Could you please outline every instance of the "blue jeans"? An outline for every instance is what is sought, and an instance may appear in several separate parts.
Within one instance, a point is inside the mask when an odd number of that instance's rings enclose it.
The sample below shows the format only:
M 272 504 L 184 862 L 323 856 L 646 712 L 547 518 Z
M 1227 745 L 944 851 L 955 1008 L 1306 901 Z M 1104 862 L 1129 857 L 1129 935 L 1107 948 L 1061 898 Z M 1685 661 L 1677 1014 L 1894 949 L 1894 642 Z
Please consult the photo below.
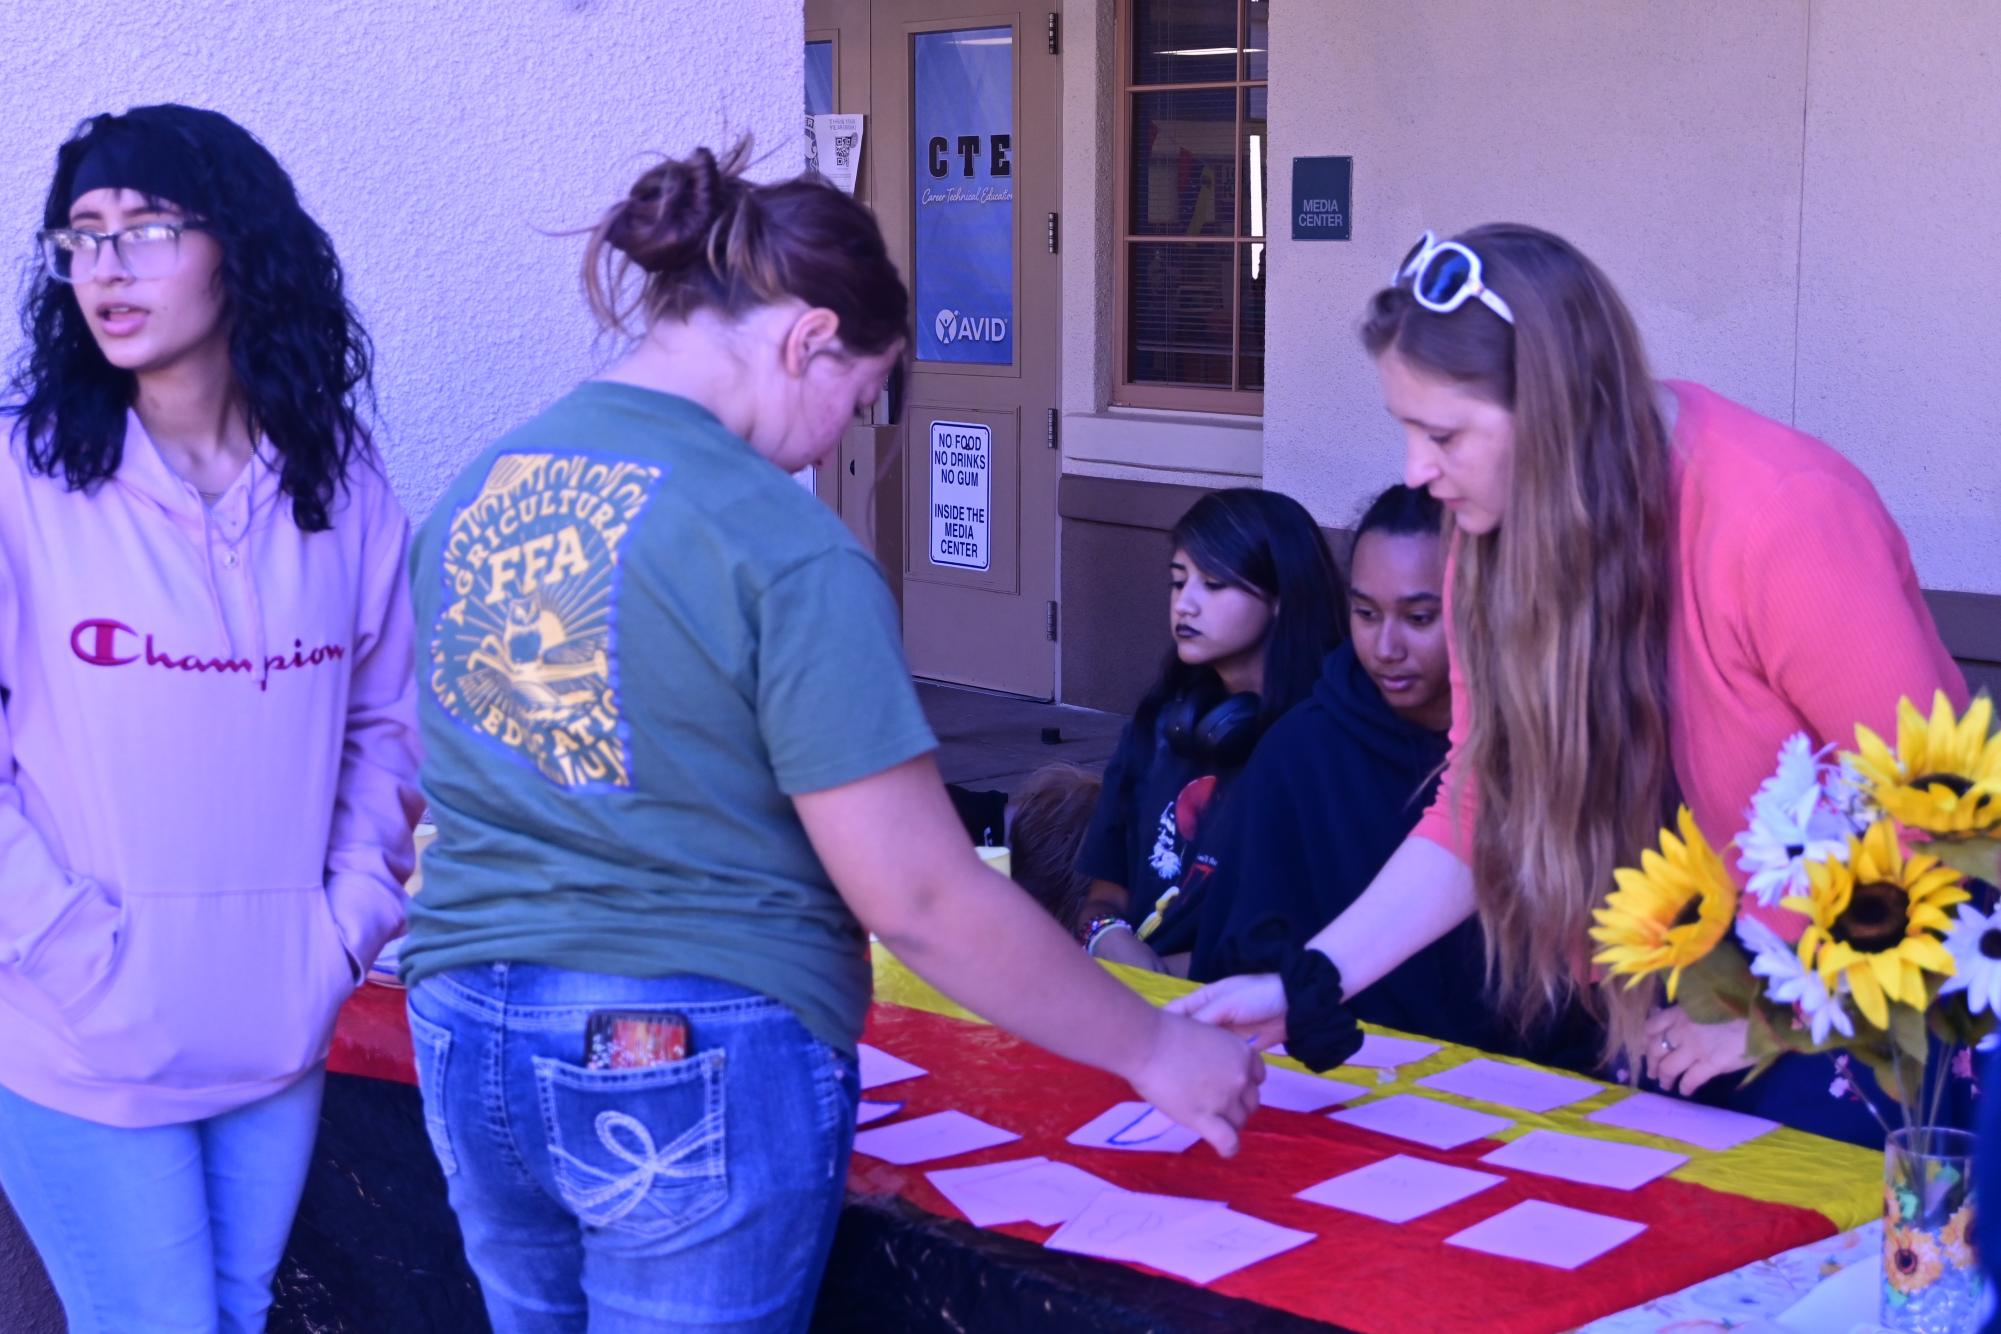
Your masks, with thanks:
M 108 1126 L 49 1109 L 0 1088 L 0 1184 L 38 1250 L 64 1308 L 70 1334 L 213 1334 L 243 1334 L 263 1330 L 276 1274 L 302 1192 L 318 1127 L 324 1068 L 258 1102 L 199 1122 L 135 1129 Z
M 745 988 L 697 976 L 639 979 L 501 962 L 464 968 L 427 979 L 410 992 L 408 1009 L 427 1126 L 496 1334 L 684 1330 L 761 1332 L 803 1330 L 808 1322 L 843 1200 L 859 1082 L 854 1060 L 814 1038 L 786 1006 Z M 597 1009 L 678 1011 L 688 1019 L 692 1055 L 684 1061 L 636 1070 L 590 1071 L 580 1066 L 587 1016 Z

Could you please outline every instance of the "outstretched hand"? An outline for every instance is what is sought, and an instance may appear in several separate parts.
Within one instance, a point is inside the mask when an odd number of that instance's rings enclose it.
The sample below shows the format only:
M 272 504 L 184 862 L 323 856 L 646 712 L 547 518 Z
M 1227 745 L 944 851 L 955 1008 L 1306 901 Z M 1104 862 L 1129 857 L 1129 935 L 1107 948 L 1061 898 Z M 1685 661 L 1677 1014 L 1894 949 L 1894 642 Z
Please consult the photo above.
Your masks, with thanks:
M 1260 1052 L 1282 1043 L 1285 1037 L 1287 1008 L 1283 984 L 1278 974 L 1252 974 L 1231 977 L 1208 985 L 1167 1005 L 1168 1012 L 1227 1029 L 1250 1042 Z
M 1184 1126 L 1199 1133 L 1222 1157 L 1234 1156 L 1238 1147 L 1238 1132 L 1259 1103 L 1257 1086 L 1265 1077 L 1265 1064 L 1248 1045 L 1227 1033 L 1177 1016 L 1160 1014 L 1151 1048 L 1130 1082 L 1143 1099 Z

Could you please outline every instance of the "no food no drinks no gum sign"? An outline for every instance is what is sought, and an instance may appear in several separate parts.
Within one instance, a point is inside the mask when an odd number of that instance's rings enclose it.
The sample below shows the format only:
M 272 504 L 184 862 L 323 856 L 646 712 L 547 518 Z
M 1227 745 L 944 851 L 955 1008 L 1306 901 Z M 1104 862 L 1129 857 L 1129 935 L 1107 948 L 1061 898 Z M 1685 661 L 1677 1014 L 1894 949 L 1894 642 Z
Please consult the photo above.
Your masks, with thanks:
M 1351 236 L 1352 209 L 1352 157 L 1348 156 L 1294 157 L 1292 179 L 1292 239 L 1297 240 L 1349 240 Z

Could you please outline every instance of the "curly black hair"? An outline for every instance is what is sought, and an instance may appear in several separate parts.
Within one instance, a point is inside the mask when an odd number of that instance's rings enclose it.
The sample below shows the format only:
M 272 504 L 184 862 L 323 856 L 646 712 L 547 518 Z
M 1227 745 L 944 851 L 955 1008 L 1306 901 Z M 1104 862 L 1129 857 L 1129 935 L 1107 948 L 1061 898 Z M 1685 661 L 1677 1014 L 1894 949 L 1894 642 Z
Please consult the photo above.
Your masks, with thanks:
M 190 164 L 189 197 L 170 200 L 218 242 L 231 367 L 253 427 L 280 456 L 280 482 L 301 531 L 328 529 L 331 509 L 357 458 L 374 467 L 377 459 L 358 404 L 372 401 L 372 345 L 344 291 L 344 274 L 329 236 L 304 209 L 289 174 L 259 139 L 218 111 L 164 103 L 89 118 L 61 145 L 44 210 L 44 226 L 66 227 L 74 177 L 91 148 L 107 135 L 137 146 L 162 145 Z M 50 278 L 37 263 L 27 282 L 20 315 L 27 341 L 9 384 L 8 409 L 17 414 L 30 468 L 42 475 L 61 473 L 71 490 L 89 490 L 115 474 L 122 461 L 126 414 L 135 392 L 134 376 L 105 360 L 69 287 Z

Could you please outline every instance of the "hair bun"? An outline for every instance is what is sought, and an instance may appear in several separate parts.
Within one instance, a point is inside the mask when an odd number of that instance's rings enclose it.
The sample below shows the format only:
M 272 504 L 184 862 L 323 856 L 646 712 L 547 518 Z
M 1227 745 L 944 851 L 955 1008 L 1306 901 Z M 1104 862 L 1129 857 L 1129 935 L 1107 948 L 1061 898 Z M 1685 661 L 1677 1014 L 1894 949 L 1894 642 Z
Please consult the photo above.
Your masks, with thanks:
M 672 273 L 707 261 L 710 239 L 718 227 L 732 216 L 750 187 L 739 175 L 745 162 L 742 143 L 719 160 L 708 147 L 698 148 L 685 159 L 667 159 L 638 178 L 625 199 L 614 205 L 605 223 L 604 239 L 642 269 L 651 273 Z

